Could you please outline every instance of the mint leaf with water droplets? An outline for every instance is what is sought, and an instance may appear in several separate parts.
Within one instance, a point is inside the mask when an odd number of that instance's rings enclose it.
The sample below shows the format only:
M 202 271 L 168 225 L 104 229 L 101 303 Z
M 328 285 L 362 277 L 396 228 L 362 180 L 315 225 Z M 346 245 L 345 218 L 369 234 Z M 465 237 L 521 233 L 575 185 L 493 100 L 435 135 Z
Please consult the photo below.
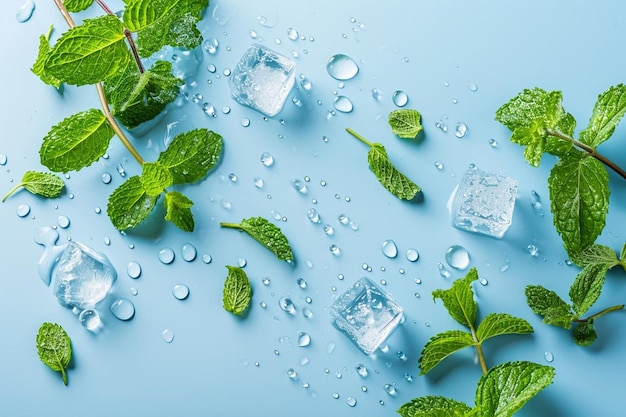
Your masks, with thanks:
M 571 328 L 572 319 L 576 319 L 571 312 L 570 306 L 564 301 L 553 291 L 538 285 L 528 285 L 525 290 L 525 294 L 527 298 L 527 302 L 532 311 L 536 314 L 543 316 L 543 322 L 546 324 L 552 324 L 567 329 Z
M 478 279 L 478 273 L 476 268 L 472 268 L 464 278 L 455 280 L 450 289 L 444 290 L 435 290 L 432 294 L 434 299 L 440 298 L 448 312 L 456 321 L 465 326 L 469 327 L 473 327 L 475 322 L 478 307 L 474 298 L 474 294 L 471 286 L 472 282 Z
M 219 223 L 223 227 L 238 229 L 245 232 L 268 249 L 272 251 L 280 260 L 292 261 L 294 258 L 292 250 L 286 237 L 278 227 L 263 217 L 251 217 L 253 218 L 243 219 L 239 224 L 233 223 Z
M 127 180 L 112 193 L 109 197 L 107 208 L 107 212 L 114 226 L 119 230 L 123 231 L 137 226 L 149 216 L 157 201 L 158 197 L 148 195 L 139 176 L 133 176 Z
M 230 266 L 226 266 L 228 273 L 224 286 L 223 293 L 223 304 L 225 310 L 234 314 L 239 315 L 243 314 L 248 307 L 252 297 L 252 288 L 249 280 L 244 270 L 238 267 Z
M 46 35 L 41 35 L 39 39 L 40 40 L 39 44 L 38 53 L 36 60 L 31 69 L 31 70 L 35 75 L 39 76 L 42 81 L 46 84 L 53 86 L 58 89 L 62 83 L 59 79 L 47 73 L 44 66 L 46 60 L 51 50 L 49 39 L 53 28 L 51 25 L 48 32 Z
M 165 194 L 164 202 L 166 209 L 166 213 L 165 220 L 169 221 L 183 231 L 190 232 L 194 230 L 195 224 L 193 215 L 190 209 L 193 205 L 192 201 L 181 193 L 176 191 L 170 191 Z
M 423 130 L 423 126 L 421 124 L 421 115 L 417 110 L 411 109 L 399 109 L 391 112 L 388 117 L 388 122 L 392 129 L 392 133 L 401 138 L 409 138 L 407 139 L 415 138 Z
M 86 9 L 92 4 L 94 0 L 63 0 L 63 4 L 68 11 L 74 13 L 79 12 Z
M 575 264 L 583 268 L 590 264 L 601 264 L 606 265 L 608 269 L 619 264 L 620 262 L 615 251 L 606 245 L 594 244 L 587 247 L 580 252 L 574 255 L 571 259 Z
M 62 179 L 51 173 L 31 171 L 26 171 L 19 184 L 9 191 L 2 200 L 2 203 L 19 188 L 23 187 L 32 194 L 39 195 L 48 198 L 55 198 L 60 195 L 65 185 Z
M 53 126 L 44 139 L 39 152 L 42 164 L 52 171 L 59 172 L 66 172 L 80 169 L 90 165 L 104 155 L 114 134 L 113 130 L 109 125 L 102 111 L 95 109 L 91 109 L 76 114 L 65 119 L 57 125 Z
M 141 181 L 146 194 L 151 197 L 155 197 L 159 195 L 168 187 L 173 184 L 173 177 L 168 169 L 158 162 L 153 162 L 151 163 L 144 163 L 142 170 Z
M 572 308 L 576 317 L 581 317 L 596 302 L 600 295 L 605 281 L 606 274 L 609 268 L 606 264 L 598 263 L 591 263 L 586 266 L 576 277 L 570 289 L 569 294 L 572 304 Z
M 427 396 L 414 399 L 402 405 L 397 411 L 402 417 L 467 417 L 472 410 L 467 404 L 451 399 L 439 396 Z
M 529 334 L 534 332 L 533 328 L 526 320 L 502 313 L 491 313 L 482 319 L 476 331 L 477 340 L 483 341 L 489 338 L 502 335 L 511 334 Z
M 608 90 L 600 94 L 596 103 L 588 126 L 581 132 L 579 137 L 581 142 L 595 148 L 610 137 L 613 133 L 617 125 L 626 112 L 626 87 L 623 83 L 609 88 Z
M 474 341 L 471 334 L 467 332 L 458 330 L 450 330 L 438 334 L 430 338 L 422 350 L 421 355 L 418 361 L 421 375 L 426 374 L 447 357 L 457 351 L 465 348 L 474 345 Z
M 52 323 L 43 323 L 39 329 L 36 338 L 37 349 L 40 360 L 54 371 L 61 372 L 64 384 L 67 385 L 68 381 L 66 371 L 71 359 L 72 352 L 70 339 L 66 332 L 60 325 Z
M 574 329 L 573 336 L 575 343 L 580 346 L 588 346 L 592 344 L 597 338 L 597 333 L 594 326 L 594 319 L 589 319 L 582 322 L 576 324 Z

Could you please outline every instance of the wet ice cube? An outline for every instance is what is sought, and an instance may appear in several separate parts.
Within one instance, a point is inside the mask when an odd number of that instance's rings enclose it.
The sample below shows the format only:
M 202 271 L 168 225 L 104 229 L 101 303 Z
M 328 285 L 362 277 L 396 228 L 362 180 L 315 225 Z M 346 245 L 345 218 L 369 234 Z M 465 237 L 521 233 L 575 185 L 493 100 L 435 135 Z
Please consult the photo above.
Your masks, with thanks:
M 459 229 L 484 234 L 498 238 L 502 237 L 511 224 L 518 187 L 517 181 L 502 174 L 483 171 L 472 165 L 466 171 L 452 198 L 450 209 L 453 226 Z
M 59 303 L 69 308 L 85 309 L 94 306 L 106 297 L 117 277 L 117 273 L 107 258 L 86 245 L 76 242 L 70 241 L 59 258 L 53 274 L 53 291 Z
M 269 117 L 276 115 L 280 112 L 295 81 L 295 62 L 280 54 L 257 44 L 253 44 L 246 51 L 232 73 L 229 79 L 230 90 L 233 98 L 239 103 L 257 110 Z
M 330 306 L 330 311 L 333 325 L 347 336 L 366 354 L 371 354 L 380 346 L 400 323 L 403 316 L 403 310 L 392 298 L 369 279 L 365 277 L 355 283 Z

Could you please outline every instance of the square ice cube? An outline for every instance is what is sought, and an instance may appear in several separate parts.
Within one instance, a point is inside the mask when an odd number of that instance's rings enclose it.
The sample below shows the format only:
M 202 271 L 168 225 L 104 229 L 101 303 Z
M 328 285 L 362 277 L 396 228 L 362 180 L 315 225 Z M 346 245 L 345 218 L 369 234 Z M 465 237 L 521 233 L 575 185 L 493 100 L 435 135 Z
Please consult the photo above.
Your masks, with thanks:
M 276 52 L 257 44 L 253 44 L 245 52 L 229 78 L 229 84 L 232 97 L 239 103 L 259 111 L 270 118 L 280 112 L 295 82 L 295 62 L 288 58 Z
M 378 348 L 401 322 L 403 315 L 403 309 L 384 291 L 365 276 L 355 283 L 330 306 L 330 311 L 333 325 L 347 336 L 366 354 L 371 354 Z
M 517 181 L 502 174 L 483 171 L 472 164 L 466 171 L 453 196 L 450 208 L 453 226 L 459 229 L 501 238 L 511 224 L 517 192 L 518 185 Z

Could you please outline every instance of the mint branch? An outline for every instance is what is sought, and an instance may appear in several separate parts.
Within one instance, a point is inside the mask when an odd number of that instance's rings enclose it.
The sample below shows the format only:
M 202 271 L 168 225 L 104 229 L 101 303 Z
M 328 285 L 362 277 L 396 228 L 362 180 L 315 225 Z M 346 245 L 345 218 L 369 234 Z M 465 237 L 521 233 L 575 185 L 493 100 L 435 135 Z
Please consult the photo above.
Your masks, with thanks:
M 572 321 L 578 323 L 583 323 L 593 321 L 602 316 L 614 311 L 618 311 L 623 310 L 626 306 L 626 305 L 622 304 L 606 308 L 599 312 L 587 318 L 583 319 L 577 319 Z
M 372 147 L 373 144 L 365 138 L 350 128 L 346 128 L 346 131 L 356 138 L 358 139 L 370 147 Z

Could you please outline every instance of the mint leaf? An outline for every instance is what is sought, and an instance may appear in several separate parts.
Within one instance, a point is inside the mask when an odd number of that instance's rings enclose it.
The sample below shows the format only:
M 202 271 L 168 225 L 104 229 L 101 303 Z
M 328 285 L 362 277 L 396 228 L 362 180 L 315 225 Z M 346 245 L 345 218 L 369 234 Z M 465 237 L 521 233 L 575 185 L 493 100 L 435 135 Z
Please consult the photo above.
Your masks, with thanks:
M 94 0 L 63 0 L 63 4 L 68 11 L 74 13 L 79 12 L 86 9 L 92 4 Z
M 427 396 L 414 399 L 402 405 L 397 411 L 403 417 L 463 417 L 473 410 L 467 404 L 451 399 L 439 396 Z
M 176 191 L 166 192 L 164 202 L 166 209 L 166 213 L 165 220 L 170 221 L 180 229 L 187 232 L 190 232 L 194 230 L 195 224 L 193 215 L 190 209 L 193 205 L 192 201 L 181 193 Z
M 368 160 L 369 166 L 383 186 L 394 195 L 400 199 L 411 200 L 421 191 L 420 187 L 394 167 L 389 158 L 383 145 L 378 143 L 372 144 L 368 153 Z
M 477 304 L 474 298 L 474 294 L 471 286 L 472 282 L 478 279 L 478 274 L 476 268 L 472 268 L 464 278 L 455 280 L 450 290 L 436 290 L 432 292 L 433 299 L 440 298 L 444 304 L 449 313 L 455 320 L 461 324 L 471 328 L 473 327 L 476 319 L 477 309 Z
M 421 122 L 421 115 L 417 110 L 411 109 L 399 109 L 391 112 L 388 117 L 388 122 L 392 129 L 392 133 L 401 138 L 415 138 L 423 129 Z
M 576 277 L 570 289 L 569 294 L 572 304 L 572 308 L 576 316 L 580 317 L 596 302 L 600 295 L 608 268 L 605 264 L 599 263 L 593 263 L 586 266 Z
M 543 322 L 546 324 L 551 324 L 568 329 L 571 327 L 571 323 L 574 318 L 571 312 L 570 306 L 564 301 L 553 291 L 538 285 L 528 285 L 525 290 L 525 294 L 527 298 L 527 303 L 533 312 L 544 317 Z
M 109 197 L 107 208 L 107 212 L 113 224 L 117 229 L 122 231 L 137 226 L 149 216 L 155 205 L 158 197 L 148 195 L 139 176 L 133 176 L 126 181 L 113 192 Z
M 528 334 L 533 332 L 533 328 L 526 320 L 506 314 L 498 313 L 493 313 L 486 316 L 480 323 L 476 331 L 477 339 L 482 342 L 487 339 L 496 336 L 508 334 Z
M 183 81 L 172 75 L 172 63 L 165 61 L 157 61 L 152 68 L 141 74 L 134 62 L 129 61 L 104 83 L 105 93 L 112 108 L 113 115 L 128 128 L 134 128 L 142 123 L 153 119 L 161 113 L 167 105 L 175 100 L 179 93 L 179 88 Z
M 581 132 L 579 137 L 581 142 L 595 149 L 600 144 L 608 139 L 613 133 L 617 125 L 626 112 L 626 86 L 622 84 L 618 84 L 609 88 L 608 90 L 600 94 L 596 103 L 588 126 Z
M 66 172 L 80 169 L 90 165 L 104 155 L 114 134 L 101 110 L 91 109 L 76 114 L 65 119 L 57 125 L 53 126 L 44 139 L 39 152 L 41 163 L 52 171 L 59 172 Z
M 65 331 L 60 325 L 51 323 L 43 323 L 39 329 L 36 338 L 37 349 L 40 360 L 54 371 L 61 372 L 64 385 L 68 384 L 66 369 L 70 362 L 72 353 L 71 346 L 71 342 L 69 337 Z
M 236 315 L 241 315 L 248 307 L 252 297 L 252 288 L 249 280 L 244 270 L 238 267 L 226 266 L 228 273 L 224 286 L 223 293 L 223 303 L 225 310 Z
M 457 351 L 470 346 L 474 345 L 474 341 L 470 333 L 458 330 L 450 330 L 431 337 L 422 350 L 419 360 L 420 374 L 423 375 L 427 373 L 447 357 Z
M 603 230 L 609 205 L 609 179 L 608 174 L 602 163 L 591 157 L 577 151 L 571 152 L 559 160 L 552 169 L 548 181 L 551 203 L 551 209 L 554 216 L 554 223 L 558 232 L 561 236 L 566 250 L 570 256 L 579 252 L 593 243 Z
M 40 41 L 38 50 L 38 54 L 36 60 L 31 69 L 32 72 L 36 75 L 46 84 L 53 86 L 58 89 L 60 89 L 61 81 L 55 77 L 49 74 L 45 70 L 44 65 L 48 55 L 50 53 L 51 49 L 49 41 L 53 26 L 50 26 L 49 30 L 47 35 L 41 35 L 39 39 Z
M 491 369 L 481 377 L 478 384 L 475 402 L 482 416 L 505 417 L 510 417 L 538 393 L 552 383 L 555 373 L 552 367 L 537 364 L 530 362 L 519 361 L 501 364 Z
M 2 200 L 2 203 L 19 188 L 23 187 L 32 194 L 39 195 L 48 198 L 55 198 L 60 195 L 65 185 L 62 179 L 55 175 L 50 173 L 27 171 L 23 176 L 19 184 L 9 191 Z
M 44 71 L 63 82 L 73 85 L 95 84 L 106 79 L 110 75 L 114 74 L 121 65 L 131 58 L 125 43 L 125 37 L 121 21 L 114 15 L 106 15 L 92 19 L 85 19 L 83 24 L 65 32 L 52 48 L 44 65 Z
M 238 229 L 245 232 L 275 254 L 280 260 L 292 261 L 294 258 L 292 250 L 286 237 L 278 227 L 264 218 L 260 217 L 251 217 L 253 218 L 243 219 L 240 224 L 230 223 L 219 223 L 223 227 Z
M 525 126 L 521 126 L 514 130 L 510 139 L 511 142 L 527 146 L 524 150 L 524 157 L 527 162 L 534 167 L 538 167 L 545 150 L 546 142 L 546 133 L 541 123 L 535 120 Z
M 171 142 L 166 150 L 159 155 L 158 162 L 169 169 L 173 177 L 173 184 L 192 183 L 204 178 L 208 173 L 217 163 L 221 154 L 223 141 L 221 136 L 213 132 L 206 129 L 196 129 L 177 135 Z
M 626 243 L 625 243 L 622 249 L 620 256 L 620 262 L 624 270 L 626 271 Z
M 158 162 L 144 163 L 142 170 L 141 180 L 143 188 L 148 196 L 153 197 L 159 196 L 163 191 L 173 183 L 173 177 L 168 169 Z
M 138 51 L 142 57 L 147 57 L 167 45 L 192 49 L 201 44 L 202 37 L 195 24 L 200 20 L 202 11 L 209 6 L 209 0 L 125 0 L 126 6 L 123 18 L 125 26 L 133 32 L 138 33 L 137 41 Z
M 580 346 L 588 346 L 592 344 L 597 338 L 597 334 L 594 325 L 594 319 L 589 319 L 579 323 L 578 322 L 574 329 L 573 336 L 575 343 Z
M 594 244 L 587 247 L 580 252 L 574 255 L 571 259 L 575 264 L 583 268 L 590 264 L 603 264 L 609 269 L 619 264 L 620 261 L 618 260 L 617 255 L 611 248 L 603 245 Z

